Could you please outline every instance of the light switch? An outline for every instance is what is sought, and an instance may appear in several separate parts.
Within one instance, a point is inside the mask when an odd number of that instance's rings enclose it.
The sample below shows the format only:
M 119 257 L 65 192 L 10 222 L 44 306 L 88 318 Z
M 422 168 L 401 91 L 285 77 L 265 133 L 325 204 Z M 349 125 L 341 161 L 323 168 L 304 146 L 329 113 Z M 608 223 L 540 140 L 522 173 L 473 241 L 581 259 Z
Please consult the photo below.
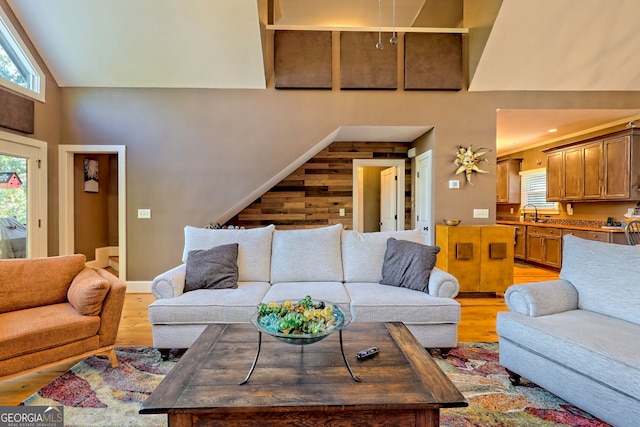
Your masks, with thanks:
M 149 209 L 138 209 L 138 218 L 141 219 L 150 219 L 151 217 L 151 210 Z
M 344 208 L 340 208 L 339 211 L 339 216 L 345 216 L 345 210 Z
M 473 209 L 473 218 L 489 218 L 489 210 L 487 209 Z

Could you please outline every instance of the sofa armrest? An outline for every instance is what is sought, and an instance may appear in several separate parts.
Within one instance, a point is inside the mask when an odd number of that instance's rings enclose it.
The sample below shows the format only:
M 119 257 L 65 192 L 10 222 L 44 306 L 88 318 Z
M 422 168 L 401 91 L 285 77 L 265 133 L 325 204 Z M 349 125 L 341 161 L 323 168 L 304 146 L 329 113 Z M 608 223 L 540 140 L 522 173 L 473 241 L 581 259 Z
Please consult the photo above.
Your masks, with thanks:
M 183 294 L 184 290 L 186 271 L 186 264 L 182 264 L 157 276 L 152 282 L 151 287 L 152 294 L 158 299 L 163 299 L 176 297 Z
M 570 282 L 563 280 L 555 280 L 553 281 L 537 282 L 510 286 L 506 291 L 504 297 L 507 305 L 511 311 L 528 316 L 536 317 L 577 309 L 578 307 L 578 294 L 576 289 Z
M 451 274 L 437 267 L 434 267 L 431 272 L 429 279 L 429 294 L 436 297 L 449 298 L 454 298 L 458 295 L 460 288 L 457 278 Z
M 101 277 L 109 281 L 111 286 L 103 302 L 102 309 L 100 313 L 100 327 L 98 332 L 99 338 L 99 343 L 100 347 L 114 345 L 115 343 L 125 299 L 126 289 L 126 284 L 117 277 L 103 269 L 94 269 Z

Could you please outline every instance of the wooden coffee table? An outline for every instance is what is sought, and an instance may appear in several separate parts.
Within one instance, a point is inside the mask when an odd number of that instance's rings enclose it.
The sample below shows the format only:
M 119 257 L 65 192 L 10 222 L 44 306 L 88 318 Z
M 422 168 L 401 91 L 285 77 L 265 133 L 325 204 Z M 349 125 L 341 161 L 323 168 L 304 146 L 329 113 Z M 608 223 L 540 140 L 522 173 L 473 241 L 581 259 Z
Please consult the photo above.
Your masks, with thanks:
M 202 334 L 141 407 L 140 414 L 168 413 L 169 426 L 215 425 L 220 426 L 297 426 L 302 425 L 439 426 L 439 408 L 468 406 L 467 401 L 419 343 L 401 322 L 387 323 L 351 323 L 343 332 L 344 350 L 354 374 L 362 380 L 356 383 L 350 376 L 340 351 L 339 334 L 335 333 L 322 341 L 305 346 L 289 345 L 263 333 L 260 357 L 249 381 L 239 386 L 251 367 L 257 349 L 258 333 L 254 326 L 247 324 L 211 324 Z M 354 353 L 373 346 L 380 348 L 379 354 L 369 360 L 357 361 Z

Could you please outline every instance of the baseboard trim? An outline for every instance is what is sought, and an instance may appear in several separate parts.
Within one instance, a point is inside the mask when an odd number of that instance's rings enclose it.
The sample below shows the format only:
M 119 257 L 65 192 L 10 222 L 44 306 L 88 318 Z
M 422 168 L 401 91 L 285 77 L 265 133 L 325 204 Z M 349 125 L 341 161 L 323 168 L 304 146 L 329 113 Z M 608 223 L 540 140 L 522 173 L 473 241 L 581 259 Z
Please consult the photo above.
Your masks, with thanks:
M 151 293 L 151 281 L 127 281 L 126 284 L 127 285 L 126 292 L 129 293 Z

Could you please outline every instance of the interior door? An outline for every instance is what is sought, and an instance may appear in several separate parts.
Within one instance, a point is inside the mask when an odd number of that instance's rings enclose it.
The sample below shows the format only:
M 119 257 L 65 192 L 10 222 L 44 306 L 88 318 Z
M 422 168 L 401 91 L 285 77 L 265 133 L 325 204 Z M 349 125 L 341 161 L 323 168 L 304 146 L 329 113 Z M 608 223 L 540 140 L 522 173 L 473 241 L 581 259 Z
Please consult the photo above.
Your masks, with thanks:
M 397 231 L 397 167 L 391 167 L 381 172 L 381 189 L 380 210 L 381 214 L 380 231 Z
M 416 215 L 416 228 L 421 230 L 423 241 L 426 244 L 434 244 L 433 222 L 432 213 L 432 160 L 431 151 L 428 151 L 416 157 L 415 183 Z
M 41 176 L 40 148 L 7 140 L 0 135 L 0 259 L 23 258 L 42 256 L 46 256 L 46 239 L 42 226 L 45 220 L 40 213 L 43 208 L 43 204 L 40 186 Z

